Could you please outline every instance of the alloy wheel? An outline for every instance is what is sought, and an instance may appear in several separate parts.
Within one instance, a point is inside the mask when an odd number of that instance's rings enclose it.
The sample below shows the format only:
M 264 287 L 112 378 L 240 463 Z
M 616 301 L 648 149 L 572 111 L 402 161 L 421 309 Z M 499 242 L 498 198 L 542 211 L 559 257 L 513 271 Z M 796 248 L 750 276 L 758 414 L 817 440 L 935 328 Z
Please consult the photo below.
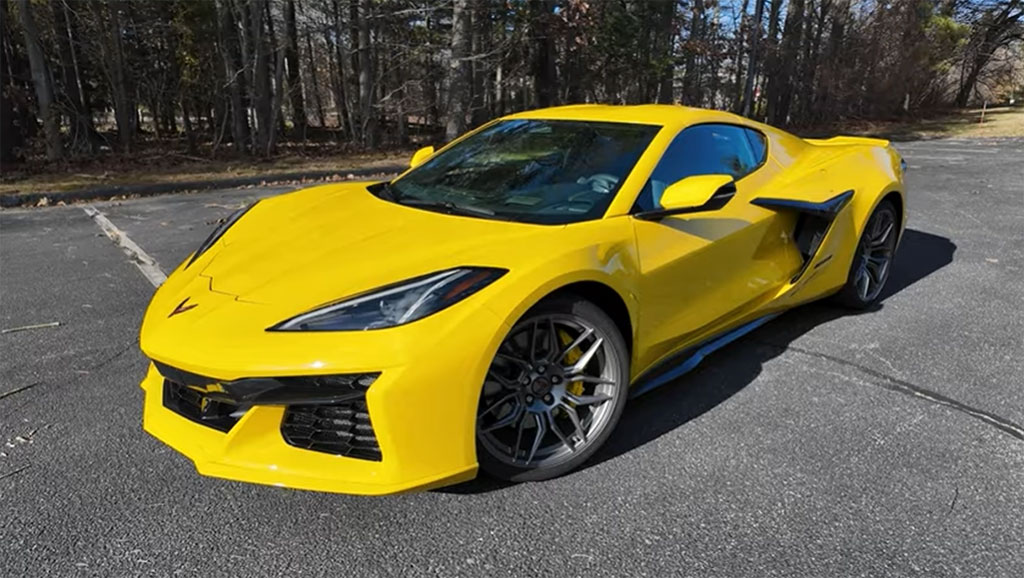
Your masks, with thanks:
M 495 460 L 516 468 L 544 468 L 557 466 L 584 452 L 611 423 L 618 389 L 622 387 L 618 357 L 611 351 L 608 337 L 597 327 L 581 317 L 570 313 L 549 313 L 532 317 L 517 323 L 501 345 L 487 373 L 478 409 L 477 434 L 481 445 Z
M 864 302 L 870 302 L 877 298 L 884 286 L 889 274 L 896 244 L 896 216 L 890 208 L 886 207 L 875 212 L 867 224 L 859 245 L 854 273 L 854 284 L 859 298 Z

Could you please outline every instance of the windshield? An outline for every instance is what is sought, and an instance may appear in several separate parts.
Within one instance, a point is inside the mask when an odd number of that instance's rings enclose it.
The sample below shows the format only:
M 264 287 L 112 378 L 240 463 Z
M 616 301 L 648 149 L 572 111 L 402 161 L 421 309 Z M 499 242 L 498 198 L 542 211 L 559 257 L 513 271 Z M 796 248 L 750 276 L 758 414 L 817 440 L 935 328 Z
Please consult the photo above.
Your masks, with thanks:
M 378 196 L 399 203 L 432 210 L 478 217 L 546 224 L 561 224 L 601 218 L 621 185 L 660 127 L 648 125 L 619 123 L 523 119 L 501 121 L 474 134 L 441 153 L 394 182 L 376 189 Z

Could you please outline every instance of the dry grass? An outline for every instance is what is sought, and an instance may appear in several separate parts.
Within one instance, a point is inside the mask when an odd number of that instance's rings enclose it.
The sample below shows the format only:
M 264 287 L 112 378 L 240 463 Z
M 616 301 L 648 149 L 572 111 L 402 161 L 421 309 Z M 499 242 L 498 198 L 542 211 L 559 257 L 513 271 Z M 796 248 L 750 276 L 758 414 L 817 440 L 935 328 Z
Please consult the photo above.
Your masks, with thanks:
M 981 122 L 982 109 L 971 109 L 939 115 L 932 118 L 909 121 L 849 121 L 801 132 L 804 136 L 825 136 L 839 134 L 867 136 L 881 136 L 898 140 L 908 140 L 957 137 L 961 138 L 1024 137 L 1024 107 L 1001 107 L 985 110 L 984 122 Z
M 162 152 L 153 151 L 151 158 L 107 156 L 100 161 L 48 167 L 36 167 L 30 172 L 5 172 L 0 177 L 0 195 L 28 193 L 49 193 L 124 185 L 137 185 L 199 181 L 213 181 L 226 178 L 334 171 L 345 177 L 345 171 L 405 165 L 411 156 L 411 152 L 387 152 L 372 154 L 347 154 L 332 156 L 312 156 L 288 154 L 266 161 L 218 159 L 210 160 L 170 151 Z

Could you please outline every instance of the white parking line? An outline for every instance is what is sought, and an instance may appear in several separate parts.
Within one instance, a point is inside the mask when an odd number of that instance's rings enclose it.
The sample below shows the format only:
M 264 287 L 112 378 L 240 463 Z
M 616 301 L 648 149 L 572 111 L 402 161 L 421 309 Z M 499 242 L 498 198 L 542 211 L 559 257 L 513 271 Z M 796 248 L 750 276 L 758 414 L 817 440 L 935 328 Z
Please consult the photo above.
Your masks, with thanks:
M 911 153 L 907 153 L 904 157 L 908 162 L 918 160 L 946 161 L 953 162 L 958 162 L 967 161 L 966 157 L 962 156 L 936 155 L 921 154 Z
M 991 154 L 1001 152 L 1000 149 L 991 148 L 981 149 L 970 149 L 950 147 L 928 146 L 923 146 L 919 147 L 900 147 L 904 150 L 911 152 L 919 151 L 926 152 L 944 153 L 967 154 Z
M 157 262 L 123 232 L 119 229 L 101 212 L 89 204 L 83 207 L 84 212 L 94 220 L 103 232 L 131 258 L 133 262 L 143 275 L 154 287 L 158 287 L 168 278 Z

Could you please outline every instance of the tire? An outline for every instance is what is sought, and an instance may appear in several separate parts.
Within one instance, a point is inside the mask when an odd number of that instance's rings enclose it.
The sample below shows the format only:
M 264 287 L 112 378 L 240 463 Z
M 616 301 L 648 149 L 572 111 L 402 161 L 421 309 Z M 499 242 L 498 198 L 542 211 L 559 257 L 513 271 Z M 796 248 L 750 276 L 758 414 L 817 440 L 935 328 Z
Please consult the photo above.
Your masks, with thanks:
M 897 238 L 899 234 L 900 218 L 897 210 L 893 202 L 886 200 L 879 204 L 869 218 L 858 242 L 846 283 L 835 296 L 835 301 L 845 307 L 862 310 L 871 307 L 880 299 L 890 274 L 895 254 Z
M 625 341 L 613 320 L 593 303 L 579 297 L 566 295 L 549 298 L 536 305 L 518 321 L 503 341 L 489 369 L 480 394 L 476 431 L 478 463 L 484 472 L 498 479 L 516 482 L 544 480 L 560 476 L 579 467 L 607 441 L 618 422 L 626 403 L 629 381 L 629 356 Z

